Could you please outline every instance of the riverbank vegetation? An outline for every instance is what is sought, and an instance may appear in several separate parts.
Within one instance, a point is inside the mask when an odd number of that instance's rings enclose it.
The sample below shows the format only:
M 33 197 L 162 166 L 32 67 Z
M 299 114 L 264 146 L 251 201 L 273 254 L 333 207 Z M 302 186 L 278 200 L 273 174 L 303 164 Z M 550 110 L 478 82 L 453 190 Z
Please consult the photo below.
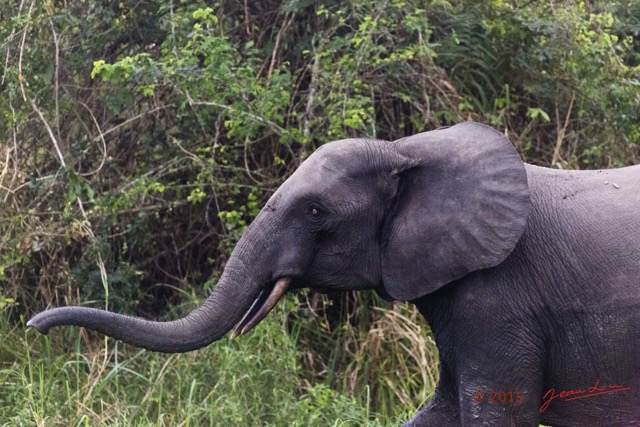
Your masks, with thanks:
M 264 426 L 395 425 L 427 401 L 437 380 L 437 351 L 427 326 L 412 305 L 385 302 L 372 293 L 318 295 L 310 292 L 292 295 L 249 335 L 182 356 L 150 353 L 74 328 L 54 330 L 47 339 L 24 327 L 25 319 L 47 307 L 82 304 L 154 319 L 175 318 L 193 309 L 214 285 L 234 244 L 271 194 L 312 151 L 328 141 L 361 136 L 390 140 L 467 120 L 489 124 L 508 135 L 525 162 L 566 169 L 608 168 L 640 163 L 640 4 L 636 1 L 464 0 L 314 1 L 126 1 L 114 2 L 1 0 L 0 5 L 0 371 L 0 425 Z

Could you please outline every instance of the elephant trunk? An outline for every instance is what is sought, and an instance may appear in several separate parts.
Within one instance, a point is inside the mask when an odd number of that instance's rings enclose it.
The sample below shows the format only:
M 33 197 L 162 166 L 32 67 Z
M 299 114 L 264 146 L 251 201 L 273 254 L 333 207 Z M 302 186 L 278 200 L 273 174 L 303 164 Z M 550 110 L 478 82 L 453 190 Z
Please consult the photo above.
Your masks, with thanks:
M 290 281 L 286 278 L 280 280 L 272 287 L 257 275 L 248 273 L 243 262 L 236 256 L 232 255 L 219 282 L 211 294 L 200 307 L 182 319 L 164 322 L 150 321 L 92 308 L 80 307 L 65 307 L 48 310 L 37 315 L 28 322 L 27 326 L 34 327 L 45 335 L 51 327 L 66 325 L 82 326 L 134 345 L 157 352 L 174 353 L 186 352 L 201 348 L 221 338 L 236 325 L 235 336 L 246 332 L 263 318 L 285 292 Z

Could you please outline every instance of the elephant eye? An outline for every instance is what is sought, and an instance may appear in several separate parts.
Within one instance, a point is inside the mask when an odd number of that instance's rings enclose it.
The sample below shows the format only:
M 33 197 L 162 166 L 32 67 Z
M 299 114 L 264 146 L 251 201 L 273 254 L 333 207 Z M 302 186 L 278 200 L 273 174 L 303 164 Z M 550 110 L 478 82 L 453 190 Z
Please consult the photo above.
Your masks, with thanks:
M 316 204 L 311 204 L 307 206 L 306 211 L 307 217 L 312 221 L 317 221 L 321 219 L 323 212 L 322 208 Z

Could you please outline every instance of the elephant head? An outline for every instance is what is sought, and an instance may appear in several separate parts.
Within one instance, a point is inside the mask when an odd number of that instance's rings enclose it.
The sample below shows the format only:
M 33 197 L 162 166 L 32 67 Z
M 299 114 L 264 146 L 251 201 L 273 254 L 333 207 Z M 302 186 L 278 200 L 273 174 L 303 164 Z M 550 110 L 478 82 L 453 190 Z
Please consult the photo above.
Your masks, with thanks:
M 312 154 L 272 196 L 238 242 L 217 285 L 202 305 L 183 319 L 165 322 L 153 322 L 96 309 L 77 307 L 56 308 L 38 314 L 26 324 L 46 334 L 51 327 L 63 325 L 84 326 L 137 346 L 160 352 L 185 352 L 200 348 L 222 337 L 235 326 L 234 336 L 248 331 L 268 313 L 288 289 L 308 287 L 322 291 L 337 290 L 375 289 L 385 297 L 400 300 L 417 299 L 473 271 L 498 265 L 509 255 L 524 230 L 529 207 L 529 195 L 524 165 L 506 137 L 489 127 L 467 122 L 452 127 L 419 134 L 392 142 L 364 139 L 349 139 L 326 144 Z

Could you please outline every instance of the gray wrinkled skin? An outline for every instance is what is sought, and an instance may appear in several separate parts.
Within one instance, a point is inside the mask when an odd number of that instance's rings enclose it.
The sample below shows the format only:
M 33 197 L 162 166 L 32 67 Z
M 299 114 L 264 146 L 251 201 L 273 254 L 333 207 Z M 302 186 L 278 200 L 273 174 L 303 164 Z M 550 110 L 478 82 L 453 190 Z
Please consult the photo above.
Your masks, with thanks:
M 320 290 L 374 289 L 387 298 L 414 302 L 433 329 L 440 355 L 440 380 L 433 398 L 406 426 L 584 426 L 640 426 L 640 166 L 602 171 L 562 171 L 524 165 L 506 137 L 490 128 L 469 122 L 392 142 L 358 139 L 340 141 L 322 146 L 278 189 L 239 241 L 217 286 L 205 303 L 187 317 L 171 322 L 152 322 L 89 308 L 65 307 L 40 313 L 28 323 L 45 334 L 54 326 L 73 325 L 88 327 L 129 343 L 155 351 L 184 353 L 220 339 L 241 319 L 263 289 L 269 290 L 278 279 L 292 278 L 292 288 L 311 287 Z
M 640 166 L 604 171 L 560 171 L 526 165 L 531 201 L 531 208 L 525 230 L 510 256 L 498 266 L 473 273 L 431 294 L 414 301 L 434 329 L 441 360 L 441 379 L 434 397 L 407 425 L 414 426 L 482 425 L 491 426 L 640 426 Z M 615 384 L 630 390 L 566 401 L 546 395 L 553 388 L 556 395 L 573 390 L 588 390 L 583 396 Z M 488 403 L 492 392 L 522 392 L 522 403 Z M 485 401 L 479 404 L 474 398 L 475 392 L 484 392 Z M 541 413 L 542 404 L 550 399 L 548 407 Z

